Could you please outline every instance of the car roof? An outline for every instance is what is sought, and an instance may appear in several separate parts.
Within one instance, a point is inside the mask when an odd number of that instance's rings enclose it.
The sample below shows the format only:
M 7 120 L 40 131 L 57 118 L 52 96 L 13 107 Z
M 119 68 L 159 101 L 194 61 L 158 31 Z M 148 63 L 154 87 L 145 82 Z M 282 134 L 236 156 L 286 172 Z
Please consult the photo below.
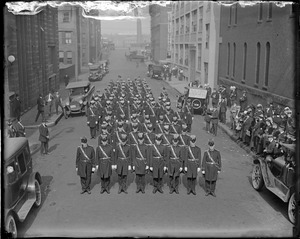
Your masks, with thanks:
M 16 137 L 14 138 L 5 138 L 4 141 L 4 157 L 5 161 L 9 160 L 11 157 L 25 145 L 28 144 L 28 141 L 26 137 Z
M 90 83 L 90 82 L 85 80 L 83 81 L 70 82 L 67 86 L 66 89 L 70 89 L 75 88 L 85 87 L 91 84 Z

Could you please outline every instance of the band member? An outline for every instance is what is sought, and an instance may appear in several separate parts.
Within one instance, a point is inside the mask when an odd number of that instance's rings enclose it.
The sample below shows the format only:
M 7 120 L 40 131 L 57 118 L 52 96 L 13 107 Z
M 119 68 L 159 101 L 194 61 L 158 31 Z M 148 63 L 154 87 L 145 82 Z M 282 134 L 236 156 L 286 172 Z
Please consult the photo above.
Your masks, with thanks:
M 100 134 L 98 138 L 98 145 L 102 144 L 101 143 L 101 135 L 107 135 L 107 138 L 108 144 L 111 144 L 112 142 L 111 136 L 109 132 L 108 131 L 107 127 L 108 125 L 106 121 L 104 121 L 101 125 L 99 130 Z
M 93 173 L 95 170 L 95 151 L 93 147 L 87 144 L 87 140 L 86 137 L 82 137 L 84 138 L 81 138 L 81 146 L 78 146 L 77 150 L 76 159 L 76 170 L 78 175 L 80 176 L 82 189 L 81 194 L 85 193 L 86 192 L 91 195 L 90 188 L 92 171 Z
M 96 169 L 101 179 L 101 189 L 100 193 L 102 194 L 105 190 L 109 195 L 110 193 L 110 187 L 109 189 L 110 182 L 110 178 L 112 174 L 113 149 L 112 145 L 108 143 L 108 135 L 104 134 L 99 135 L 99 139 L 101 139 L 101 144 L 97 146 L 96 153 Z
M 121 143 L 117 144 L 116 148 L 115 149 L 115 157 L 114 170 L 115 168 L 118 175 L 118 179 L 119 187 L 118 193 L 119 195 L 122 191 L 126 194 L 128 193 L 127 190 L 127 183 L 126 185 L 127 180 L 127 176 L 129 172 L 132 168 L 132 152 L 131 148 L 129 144 L 127 144 L 128 136 L 123 133 L 120 135 Z
M 163 127 L 164 132 L 163 133 L 163 140 L 162 144 L 165 145 L 170 145 L 173 137 L 170 133 L 170 126 L 169 124 L 165 124 Z
M 199 147 L 195 145 L 196 140 L 196 136 L 191 134 L 190 139 L 190 144 L 187 148 L 187 156 L 184 161 L 184 171 L 186 172 L 187 180 L 187 194 L 194 193 L 192 194 L 196 195 L 196 191 L 195 189 L 196 185 L 197 173 L 200 172 L 201 151 Z
M 137 188 L 136 192 L 137 194 L 140 190 L 144 195 L 145 191 L 145 186 L 146 184 L 145 179 L 145 175 L 146 173 L 149 169 L 149 157 L 148 148 L 149 147 L 144 144 L 144 133 L 138 133 L 138 144 L 136 144 L 133 148 L 133 171 L 135 171 L 136 177 L 136 182 Z
M 48 153 L 49 143 L 48 145 L 49 139 L 49 132 L 48 127 L 45 122 L 46 122 L 45 118 L 42 123 L 39 127 L 39 140 L 41 143 L 41 155 L 46 154 L 50 154 Z
M 216 197 L 215 191 L 216 183 L 219 174 L 221 170 L 221 156 L 219 151 L 214 148 L 215 145 L 213 140 L 211 138 L 208 143 L 209 147 L 209 149 L 204 152 L 204 155 L 202 160 L 202 164 L 201 169 L 202 167 L 202 173 L 205 179 L 205 183 L 206 197 L 210 194 L 215 197 Z
M 187 133 L 187 126 L 188 125 L 184 124 L 182 126 L 182 131 L 180 135 L 179 134 L 180 139 L 179 146 L 187 146 L 191 143 L 189 143 L 190 141 L 190 137 Z
M 174 114 L 172 119 L 171 126 L 171 134 L 181 134 L 181 126 L 178 121 L 178 117 L 175 115 Z
M 158 191 L 163 194 L 162 185 L 163 187 L 163 176 L 164 174 L 167 170 L 165 159 L 167 155 L 167 148 L 161 144 L 162 142 L 162 134 L 156 134 L 155 139 L 155 144 L 151 145 L 153 146 L 149 148 L 149 152 L 150 158 L 149 156 L 150 164 L 150 170 L 152 170 L 153 176 L 153 184 L 154 188 L 153 189 L 153 193 L 155 193 Z
M 168 193 L 172 194 L 174 192 L 179 195 L 178 186 L 179 188 L 179 176 L 183 169 L 183 161 L 184 157 L 182 148 L 178 145 L 179 141 L 179 135 L 174 134 L 172 141 L 172 145 L 169 146 L 171 147 L 167 147 L 167 155 L 166 159 L 167 167 L 169 178 L 169 182 L 170 192 Z

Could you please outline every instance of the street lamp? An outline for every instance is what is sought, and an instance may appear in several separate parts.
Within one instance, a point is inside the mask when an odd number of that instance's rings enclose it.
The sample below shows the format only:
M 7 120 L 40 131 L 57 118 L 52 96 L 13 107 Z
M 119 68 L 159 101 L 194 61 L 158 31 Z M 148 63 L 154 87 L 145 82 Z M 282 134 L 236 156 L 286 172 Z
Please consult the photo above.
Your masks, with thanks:
M 8 56 L 8 60 L 10 63 L 11 64 L 15 61 L 15 57 L 13 55 L 9 55 L 11 56 Z

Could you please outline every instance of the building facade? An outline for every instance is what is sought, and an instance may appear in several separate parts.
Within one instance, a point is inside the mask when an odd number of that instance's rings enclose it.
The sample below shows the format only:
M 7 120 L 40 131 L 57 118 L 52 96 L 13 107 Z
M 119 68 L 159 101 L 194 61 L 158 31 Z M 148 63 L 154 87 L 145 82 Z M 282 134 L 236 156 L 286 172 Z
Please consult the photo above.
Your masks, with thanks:
M 4 57 L 5 61 L 5 83 L 6 117 L 10 117 L 10 111 L 11 107 L 9 104 L 8 97 L 18 93 L 21 101 L 21 111 L 25 112 L 35 105 L 39 94 L 45 95 L 51 90 L 57 90 L 59 87 L 58 38 L 57 8 L 52 8 L 48 6 L 36 15 L 14 15 L 8 12 L 7 8 L 4 9 L 4 19 L 5 25 L 4 29 L 5 49 Z M 8 62 L 8 58 L 13 56 L 15 60 L 12 62 Z
M 254 6 L 248 6 L 242 7 L 237 3 L 230 6 L 221 6 L 221 24 L 220 35 L 223 41 L 220 45 L 219 60 L 219 72 L 218 83 L 228 86 L 235 85 L 238 90 L 238 96 L 245 89 L 248 93 L 248 101 L 255 104 L 262 103 L 272 100 L 278 104 L 293 107 L 293 96 L 295 73 L 295 28 L 295 12 L 291 4 L 284 7 L 278 7 L 272 2 L 259 3 Z
M 58 8 L 58 15 L 59 37 L 59 57 L 60 67 L 63 68 L 74 65 L 75 71 L 75 77 L 81 73 L 81 68 L 88 65 L 88 63 L 92 63 L 101 60 L 101 21 L 91 18 L 86 18 L 82 16 L 82 8 L 78 6 L 65 5 Z
M 208 83 L 211 87 L 215 87 L 217 82 L 218 68 L 218 58 L 220 21 L 220 4 L 212 2 L 192 1 L 178 1 L 172 3 L 172 38 L 174 39 L 172 45 L 172 54 L 171 59 L 172 63 L 182 69 L 186 80 L 191 81 L 197 80 L 201 85 Z
M 151 17 L 151 21 L 150 25 L 151 29 L 151 50 L 152 60 L 156 62 L 159 62 L 159 60 L 164 60 L 167 58 L 168 48 L 168 14 L 171 10 L 171 5 L 167 5 L 166 7 L 155 4 L 151 4 L 149 7 L 149 13 Z

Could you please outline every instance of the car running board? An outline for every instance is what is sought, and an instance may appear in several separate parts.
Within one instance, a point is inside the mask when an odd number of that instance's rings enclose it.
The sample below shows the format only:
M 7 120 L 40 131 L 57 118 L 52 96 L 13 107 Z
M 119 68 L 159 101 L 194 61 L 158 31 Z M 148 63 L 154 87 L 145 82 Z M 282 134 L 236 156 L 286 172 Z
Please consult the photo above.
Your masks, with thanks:
M 288 190 L 287 194 L 284 194 L 280 189 L 276 187 L 272 187 L 266 186 L 266 188 L 272 192 L 282 200 L 282 201 L 287 202 L 288 197 L 290 190 Z
M 29 212 L 36 200 L 35 196 L 34 198 L 28 199 L 23 205 L 20 209 L 17 214 L 19 218 L 20 221 L 24 221 L 27 216 Z

